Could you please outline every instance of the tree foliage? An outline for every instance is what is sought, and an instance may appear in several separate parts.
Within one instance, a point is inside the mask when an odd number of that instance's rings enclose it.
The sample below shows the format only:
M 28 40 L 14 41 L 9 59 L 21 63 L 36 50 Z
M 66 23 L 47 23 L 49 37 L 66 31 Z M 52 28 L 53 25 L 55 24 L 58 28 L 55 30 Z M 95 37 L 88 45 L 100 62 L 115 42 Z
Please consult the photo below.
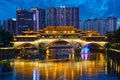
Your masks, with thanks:
M 108 32 L 107 35 L 108 45 L 107 43 L 106 48 L 108 48 L 119 49 L 120 51 L 120 26 L 119 29 L 111 32 Z
M 107 37 L 108 39 L 107 38 L 108 42 L 113 43 L 120 43 L 120 26 L 119 29 L 114 31 L 110 32 L 107 33 Z
M 8 32 L 4 31 L 5 30 L 0 30 L 0 46 L 7 46 L 11 43 L 9 42 L 13 40 L 13 35 Z

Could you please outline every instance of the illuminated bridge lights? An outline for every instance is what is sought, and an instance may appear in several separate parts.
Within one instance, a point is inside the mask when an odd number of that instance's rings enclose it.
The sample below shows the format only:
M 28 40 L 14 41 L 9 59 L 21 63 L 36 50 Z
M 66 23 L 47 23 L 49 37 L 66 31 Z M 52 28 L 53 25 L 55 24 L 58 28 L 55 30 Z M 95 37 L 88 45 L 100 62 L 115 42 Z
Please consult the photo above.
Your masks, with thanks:
M 97 32 L 92 30 L 86 31 L 84 31 L 74 28 L 74 26 L 45 26 L 47 27 L 36 32 L 34 31 L 30 31 L 30 30 L 22 32 L 25 34 L 16 36 L 15 35 L 14 40 L 16 42 L 12 42 L 14 43 L 14 46 L 12 47 L 16 48 L 20 45 L 27 43 L 29 43 L 33 45 L 38 48 L 39 48 L 39 44 L 41 43 L 45 44 L 43 45 L 46 49 L 49 45 L 50 44 L 51 44 L 55 42 L 56 40 L 56 43 L 59 42 L 57 43 L 61 42 L 61 44 L 67 45 L 69 44 L 74 47 L 74 46 L 76 43 L 80 43 L 82 48 L 84 46 L 87 44 L 94 43 L 101 45 L 102 46 L 104 46 L 106 44 L 105 39 L 106 36 L 99 36 L 101 35 Z
M 64 46 L 58 47 L 60 46 L 56 47 L 49 47 L 49 49 L 55 49 L 53 48 L 58 49 L 56 48 L 63 49 L 68 48 L 72 48 L 72 46 Z
M 86 46 L 81 50 L 80 54 L 82 59 L 87 59 L 88 58 L 89 50 L 88 46 Z

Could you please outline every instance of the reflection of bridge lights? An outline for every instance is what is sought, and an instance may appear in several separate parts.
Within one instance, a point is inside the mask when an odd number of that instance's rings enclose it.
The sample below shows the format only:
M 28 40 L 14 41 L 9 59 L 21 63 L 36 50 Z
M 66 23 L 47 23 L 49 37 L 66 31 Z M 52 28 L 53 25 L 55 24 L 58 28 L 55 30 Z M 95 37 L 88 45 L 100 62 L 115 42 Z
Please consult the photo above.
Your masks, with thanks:
M 47 48 L 46 53 L 49 54 L 49 49 L 48 50 Z
M 33 80 L 36 80 L 36 69 L 34 67 L 33 72 Z
M 88 46 L 86 46 L 81 50 L 80 55 L 81 53 L 81 58 L 83 59 L 87 59 L 88 57 L 89 50 Z
M 81 58 L 83 59 L 87 59 L 88 58 L 88 54 L 81 54 Z
M 39 80 L 39 72 L 38 74 L 36 68 L 33 68 L 33 80 Z

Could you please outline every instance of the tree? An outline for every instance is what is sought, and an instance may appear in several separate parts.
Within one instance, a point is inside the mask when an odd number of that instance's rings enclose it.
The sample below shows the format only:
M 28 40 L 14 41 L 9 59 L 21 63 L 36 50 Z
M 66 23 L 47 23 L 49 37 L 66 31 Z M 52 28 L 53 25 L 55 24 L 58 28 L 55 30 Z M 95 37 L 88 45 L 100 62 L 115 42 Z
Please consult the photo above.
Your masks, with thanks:
M 8 46 L 13 39 L 13 35 L 10 33 L 3 30 L 0 30 L 0 43 L 2 43 L 0 46 Z
M 108 32 L 107 35 L 108 45 L 107 43 L 106 48 L 111 48 L 109 47 L 116 49 L 120 49 L 120 26 L 119 29 L 111 32 Z
M 111 32 L 107 32 L 107 37 L 108 39 L 107 38 L 108 42 L 113 43 L 120 43 L 120 26 L 119 29 Z
M 107 45 L 106 43 L 104 47 L 108 49 L 111 48 L 112 43 L 111 45 L 111 43 L 107 43 Z
M 118 43 L 120 43 L 120 26 L 119 29 L 118 29 L 116 34 L 117 42 Z

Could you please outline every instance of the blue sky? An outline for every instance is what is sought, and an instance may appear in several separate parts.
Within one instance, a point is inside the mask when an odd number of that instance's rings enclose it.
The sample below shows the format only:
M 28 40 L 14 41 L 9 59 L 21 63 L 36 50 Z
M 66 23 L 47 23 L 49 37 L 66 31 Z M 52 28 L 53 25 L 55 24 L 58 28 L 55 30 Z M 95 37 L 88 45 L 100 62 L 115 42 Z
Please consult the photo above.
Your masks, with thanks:
M 72 7 L 79 7 L 80 9 L 80 18 L 81 20 L 85 20 L 89 18 L 101 18 L 105 19 L 109 16 L 113 16 L 117 18 L 118 18 L 118 23 L 120 20 L 120 0 L 0 0 L 0 19 L 3 20 L 10 18 L 15 18 L 16 16 L 16 9 L 17 7 L 20 8 L 28 9 L 32 7 L 38 7 L 42 8 L 55 7 L 65 6 Z

